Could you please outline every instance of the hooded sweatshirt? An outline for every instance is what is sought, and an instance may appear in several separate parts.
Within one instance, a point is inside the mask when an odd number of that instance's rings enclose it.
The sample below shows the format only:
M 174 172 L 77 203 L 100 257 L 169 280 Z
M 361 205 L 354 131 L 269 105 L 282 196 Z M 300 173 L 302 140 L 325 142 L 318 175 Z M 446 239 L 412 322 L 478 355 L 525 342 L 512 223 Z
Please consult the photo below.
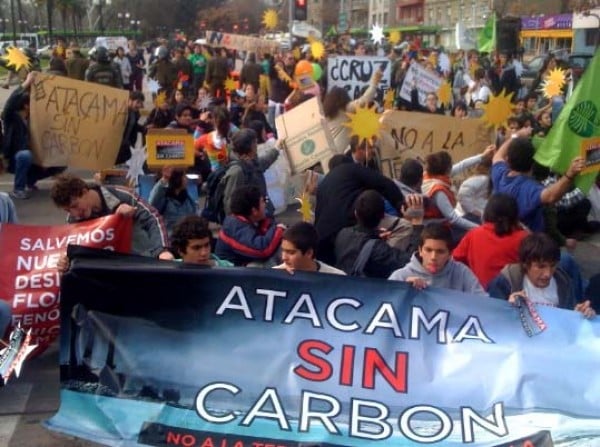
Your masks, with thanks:
M 405 281 L 410 277 L 419 277 L 428 282 L 430 286 L 455 290 L 487 296 L 487 295 L 478 280 L 470 269 L 465 265 L 452 259 L 438 272 L 434 274 L 426 270 L 423 266 L 419 256 L 415 252 L 411 258 L 410 262 L 404 267 L 393 272 L 388 279 L 399 281 Z

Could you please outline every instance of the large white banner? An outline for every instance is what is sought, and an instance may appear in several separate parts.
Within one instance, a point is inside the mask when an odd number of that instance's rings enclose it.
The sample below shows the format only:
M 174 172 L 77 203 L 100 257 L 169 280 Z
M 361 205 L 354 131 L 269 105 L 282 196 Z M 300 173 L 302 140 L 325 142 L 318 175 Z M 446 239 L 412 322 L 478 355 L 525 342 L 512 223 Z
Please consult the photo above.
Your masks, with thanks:
M 421 105 L 425 105 L 425 99 L 427 94 L 431 92 L 437 93 L 443 81 L 443 80 L 436 72 L 428 70 L 413 60 L 407 72 L 402 85 L 400 94 L 401 98 L 411 102 L 411 90 L 415 87 L 417 88 L 419 96 L 419 102 Z
M 383 76 L 378 86 L 378 91 L 376 97 L 376 101 L 382 105 L 383 98 L 391 83 L 391 61 L 386 57 L 360 56 L 335 56 L 328 58 L 327 69 L 327 85 L 329 90 L 332 86 L 342 87 L 348 91 L 351 99 L 358 99 L 368 87 L 371 79 L 376 71 L 381 68 L 383 72 Z

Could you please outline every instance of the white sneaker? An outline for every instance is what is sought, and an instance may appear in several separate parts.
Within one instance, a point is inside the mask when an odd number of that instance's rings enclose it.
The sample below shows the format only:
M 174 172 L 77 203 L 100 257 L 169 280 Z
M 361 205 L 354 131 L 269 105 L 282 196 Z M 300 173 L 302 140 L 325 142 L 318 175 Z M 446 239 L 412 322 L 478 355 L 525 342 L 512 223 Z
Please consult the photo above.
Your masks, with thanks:
M 9 193 L 9 194 L 12 198 L 22 200 L 28 199 L 32 196 L 31 195 L 28 191 L 22 190 L 15 190 Z

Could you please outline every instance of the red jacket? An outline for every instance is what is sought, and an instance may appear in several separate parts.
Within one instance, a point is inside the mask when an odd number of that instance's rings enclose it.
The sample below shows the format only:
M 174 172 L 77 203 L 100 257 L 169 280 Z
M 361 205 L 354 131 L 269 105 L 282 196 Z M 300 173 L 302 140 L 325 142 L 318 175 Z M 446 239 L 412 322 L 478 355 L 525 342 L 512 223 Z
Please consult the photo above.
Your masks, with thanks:
M 519 247 L 523 238 L 528 235 L 528 232 L 522 229 L 514 231 L 508 235 L 500 236 L 496 235 L 493 223 L 484 223 L 484 224 L 469 231 L 463 238 L 453 252 L 454 259 L 467 265 L 474 273 L 484 288 L 486 288 L 491 280 L 508 264 L 514 263 L 518 262 L 518 253 Z

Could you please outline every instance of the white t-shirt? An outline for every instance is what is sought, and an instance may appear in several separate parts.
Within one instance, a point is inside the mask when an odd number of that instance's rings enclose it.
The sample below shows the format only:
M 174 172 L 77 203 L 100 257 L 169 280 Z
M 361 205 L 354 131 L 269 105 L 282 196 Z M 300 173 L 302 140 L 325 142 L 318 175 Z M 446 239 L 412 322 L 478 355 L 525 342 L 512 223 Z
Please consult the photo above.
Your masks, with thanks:
M 552 278 L 548 287 L 544 288 L 539 288 L 533 285 L 526 275 L 524 281 L 524 290 L 526 293 L 529 300 L 536 304 L 548 305 L 557 307 L 559 303 L 558 293 L 556 280 Z
M 341 275 L 345 275 L 347 274 L 343 271 L 327 264 L 320 261 L 316 260 L 316 262 L 318 266 L 317 272 L 321 273 L 325 273 Z M 283 263 L 281 264 L 273 267 L 273 268 L 278 269 L 285 269 L 285 264 Z

